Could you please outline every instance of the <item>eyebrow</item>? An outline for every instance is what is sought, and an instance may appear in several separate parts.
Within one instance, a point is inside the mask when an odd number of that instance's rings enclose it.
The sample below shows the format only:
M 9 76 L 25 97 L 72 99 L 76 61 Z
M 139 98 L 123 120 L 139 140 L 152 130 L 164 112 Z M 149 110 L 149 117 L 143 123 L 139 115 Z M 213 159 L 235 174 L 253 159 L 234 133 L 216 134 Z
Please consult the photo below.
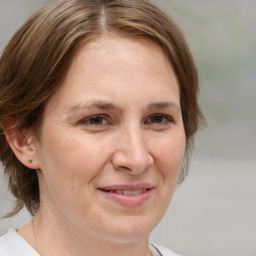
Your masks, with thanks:
M 68 109 L 68 112 L 71 112 L 76 111 L 80 109 L 92 108 L 97 109 L 103 110 L 107 110 L 111 109 L 112 110 L 116 110 L 121 111 L 121 109 L 115 105 L 113 103 L 100 100 L 99 100 L 85 104 L 80 104 L 73 106 Z
M 179 103 L 178 105 L 176 102 L 172 102 L 166 101 L 167 102 L 152 103 L 148 105 L 147 109 L 150 110 L 159 109 L 171 107 L 177 108 L 179 111 L 180 109 Z
M 115 110 L 119 112 L 121 112 L 121 108 L 118 106 L 117 106 L 111 102 L 110 102 L 99 100 L 96 101 L 84 104 L 78 104 L 69 108 L 68 111 L 69 112 L 77 111 L 81 109 L 90 109 L 109 110 Z M 146 109 L 151 110 L 167 108 L 171 107 L 176 108 L 179 110 L 180 110 L 180 106 L 176 102 L 172 102 L 166 101 L 164 102 L 158 102 L 149 104 Z

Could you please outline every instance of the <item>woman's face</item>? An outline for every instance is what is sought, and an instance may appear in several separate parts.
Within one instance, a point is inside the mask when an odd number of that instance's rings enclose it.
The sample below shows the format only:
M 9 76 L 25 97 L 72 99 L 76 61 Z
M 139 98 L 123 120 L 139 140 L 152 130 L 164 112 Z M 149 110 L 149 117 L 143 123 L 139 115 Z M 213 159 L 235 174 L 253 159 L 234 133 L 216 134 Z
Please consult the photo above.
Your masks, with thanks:
M 115 241 L 134 241 L 148 236 L 150 232 L 158 223 L 166 211 L 174 192 L 185 149 L 185 136 L 180 106 L 178 82 L 170 64 L 160 48 L 152 42 L 145 39 L 138 39 L 115 36 L 104 36 L 85 45 L 79 50 L 74 59 L 63 84 L 46 105 L 40 140 L 35 142 L 36 156 L 38 160 L 41 204 L 38 216 L 42 213 L 48 222 L 67 231 L 73 231 L 86 237 Z

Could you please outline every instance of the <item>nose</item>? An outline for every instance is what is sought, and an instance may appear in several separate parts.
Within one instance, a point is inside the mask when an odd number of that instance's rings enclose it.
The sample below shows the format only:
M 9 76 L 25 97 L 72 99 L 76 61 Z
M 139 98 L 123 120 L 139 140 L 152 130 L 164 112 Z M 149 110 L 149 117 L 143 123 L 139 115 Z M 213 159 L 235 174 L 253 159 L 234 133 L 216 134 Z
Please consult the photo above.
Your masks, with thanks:
M 148 169 L 149 166 L 153 164 L 154 160 L 147 146 L 147 144 L 144 138 L 141 130 L 137 128 L 138 129 L 132 129 L 123 131 L 117 141 L 116 150 L 112 157 L 112 164 L 116 170 L 125 171 L 129 172 L 132 175 L 138 175 Z

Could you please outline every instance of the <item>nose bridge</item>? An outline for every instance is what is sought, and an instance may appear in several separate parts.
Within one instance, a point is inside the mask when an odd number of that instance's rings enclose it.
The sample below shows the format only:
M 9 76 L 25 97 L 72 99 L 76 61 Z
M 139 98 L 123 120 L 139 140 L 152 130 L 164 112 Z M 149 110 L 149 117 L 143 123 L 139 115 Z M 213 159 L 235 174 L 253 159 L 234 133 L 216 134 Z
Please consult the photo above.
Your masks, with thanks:
M 147 169 L 147 168 L 150 163 L 150 158 L 149 153 L 143 132 L 139 124 L 131 123 L 121 129 L 120 140 L 117 144 L 118 144 L 114 164 L 117 169 L 122 169 L 129 170 L 133 174 L 138 174 L 142 172 Z
M 122 137 L 124 137 L 125 141 L 123 146 L 126 154 L 132 156 L 134 161 L 144 160 L 140 158 L 143 157 L 144 157 L 148 154 L 146 144 L 144 140 L 143 133 L 139 125 L 135 125 L 133 124 L 124 129 L 123 134 L 122 132 Z

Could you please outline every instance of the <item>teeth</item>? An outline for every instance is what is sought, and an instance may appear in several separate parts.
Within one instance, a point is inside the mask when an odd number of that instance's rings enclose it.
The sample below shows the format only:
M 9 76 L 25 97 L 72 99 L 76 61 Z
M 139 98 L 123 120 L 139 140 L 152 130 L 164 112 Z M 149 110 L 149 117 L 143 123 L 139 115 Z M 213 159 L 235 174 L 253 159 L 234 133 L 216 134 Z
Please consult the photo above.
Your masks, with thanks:
M 137 190 L 132 190 L 134 191 L 128 190 L 115 190 L 114 192 L 118 194 L 129 195 L 138 195 L 143 193 L 148 189 L 139 189 Z

